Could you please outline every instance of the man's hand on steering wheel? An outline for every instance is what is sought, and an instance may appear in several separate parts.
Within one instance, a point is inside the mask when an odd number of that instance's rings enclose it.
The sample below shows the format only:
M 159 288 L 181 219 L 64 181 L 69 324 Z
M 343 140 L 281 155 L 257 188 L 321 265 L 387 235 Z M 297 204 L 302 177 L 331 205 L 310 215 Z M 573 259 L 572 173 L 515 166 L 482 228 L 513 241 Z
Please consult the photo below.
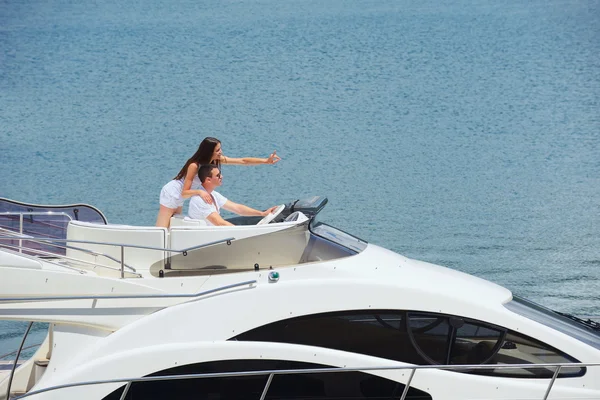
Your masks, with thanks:
M 283 211 L 285 208 L 285 204 L 280 204 L 282 205 L 272 207 L 262 212 L 263 218 L 256 224 L 259 225 L 267 224 L 269 223 L 279 216 Z
M 274 206 L 262 212 L 262 215 L 263 217 L 269 215 L 267 214 L 273 213 L 278 206 Z

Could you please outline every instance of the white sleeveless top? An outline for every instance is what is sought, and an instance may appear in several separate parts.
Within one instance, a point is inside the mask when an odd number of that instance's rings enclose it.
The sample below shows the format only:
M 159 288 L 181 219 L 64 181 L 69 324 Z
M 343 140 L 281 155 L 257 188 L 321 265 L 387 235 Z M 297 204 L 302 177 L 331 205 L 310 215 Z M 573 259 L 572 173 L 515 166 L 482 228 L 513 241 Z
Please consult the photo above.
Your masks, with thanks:
M 196 190 L 203 189 L 201 182 L 197 174 L 196 174 L 193 179 L 192 184 L 190 189 L 192 190 Z M 182 189 L 185 181 L 185 177 L 179 180 L 181 183 L 181 187 Z
M 178 180 L 173 180 L 169 181 L 166 185 L 164 185 L 160 193 L 160 204 L 167 207 L 174 209 L 184 205 L 185 200 L 182 196 L 182 192 L 184 184 L 185 179 L 180 179 Z M 201 184 L 200 180 L 197 176 L 192 180 L 191 190 L 205 190 Z

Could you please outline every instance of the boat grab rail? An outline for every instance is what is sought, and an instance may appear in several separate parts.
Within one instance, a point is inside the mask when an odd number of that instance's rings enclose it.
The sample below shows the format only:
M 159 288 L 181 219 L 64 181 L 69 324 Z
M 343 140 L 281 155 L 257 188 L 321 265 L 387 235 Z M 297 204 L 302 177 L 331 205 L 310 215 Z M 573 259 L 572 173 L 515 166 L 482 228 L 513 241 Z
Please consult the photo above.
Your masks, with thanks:
M 46 211 L 42 212 L 38 211 L 27 211 L 25 212 L 22 211 L 18 212 L 0 212 L 0 216 L 19 216 L 19 229 L 18 233 L 23 236 L 24 217 L 25 215 L 29 216 L 40 215 L 51 215 L 62 216 L 66 217 L 70 221 L 72 221 L 72 217 L 68 213 L 62 212 Z M 19 252 L 22 252 L 23 247 L 22 244 L 23 239 L 19 239 L 19 245 L 20 249 Z M 11 232 L 15 232 L 6 228 L 5 228 L 2 229 Z
M 115 268 L 110 266 L 101 264 L 72 257 L 63 256 L 59 256 L 54 253 L 47 251 L 36 249 L 28 248 L 28 253 L 33 253 L 36 255 L 25 254 L 21 254 L 22 257 L 30 257 L 35 260 L 38 257 L 35 255 L 44 256 L 49 256 L 55 258 L 60 258 L 61 261 L 72 261 L 76 263 L 90 265 L 94 267 L 107 268 L 105 269 L 116 270 Z M 59 262 L 55 262 L 51 259 L 45 259 L 45 263 L 46 262 L 60 267 L 79 272 L 80 274 L 84 274 L 88 272 L 86 269 L 78 268 L 68 265 L 63 264 Z M 18 250 L 18 246 L 7 245 L 4 243 L 3 248 Z M 124 264 L 125 267 L 133 270 L 133 272 L 137 277 L 141 277 L 142 275 L 138 273 L 131 267 L 126 264 Z M 115 263 L 120 261 L 115 259 Z M 96 253 L 91 255 L 97 255 Z
M 171 253 L 180 253 L 185 257 L 189 251 L 195 250 L 217 244 L 224 243 L 230 244 L 235 238 L 233 237 L 225 238 L 179 250 L 170 248 L 166 248 L 128 244 L 107 242 L 88 241 L 68 239 L 59 239 L 40 237 L 33 237 L 25 236 L 21 239 L 23 240 L 47 242 L 52 245 L 58 246 L 53 243 L 74 243 L 91 244 L 113 246 L 117 246 L 121 248 L 121 258 L 120 260 L 106 254 L 100 253 L 86 249 L 64 245 L 64 247 L 85 252 L 92 255 L 103 256 L 121 264 L 121 278 L 125 278 L 125 272 L 124 270 L 126 265 L 124 261 L 125 256 L 124 252 L 125 248 L 133 248 L 168 252 Z M 15 240 L 15 238 L 21 238 L 20 236 L 0 236 L 0 240 Z M 134 272 L 137 272 L 132 266 L 126 266 Z
M 17 350 L 12 351 L 12 352 L 0 355 L 0 360 L 1 360 L 15 354 L 17 354 L 18 350 Z M 35 344 L 23 347 L 22 350 L 26 350 L 32 348 L 41 346 L 43 342 L 41 342 Z
M 194 298 L 203 296 L 225 290 L 237 287 L 256 284 L 258 280 L 251 280 L 227 285 L 205 291 L 195 293 L 173 294 L 152 294 L 130 295 L 97 295 L 75 296 L 51 296 L 29 297 L 20 297 L 0 298 L 0 302 L 23 302 L 44 301 L 67 300 L 89 300 L 112 299 L 134 299 L 157 298 Z
M 306 369 L 270 370 L 235 372 L 207 373 L 160 376 L 150 376 L 138 378 L 127 378 L 87 381 L 53 386 L 33 391 L 14 398 L 14 400 L 18 400 L 39 394 L 66 388 L 116 383 L 126 383 L 125 388 L 120 398 L 124 400 L 132 383 L 150 381 L 161 381 L 213 378 L 257 376 L 269 375 L 260 399 L 264 400 L 267 394 L 274 376 L 279 375 L 330 373 L 396 370 L 409 370 L 410 374 L 404 388 L 400 400 L 405 400 L 416 371 L 428 369 L 460 371 L 461 370 L 516 369 L 556 368 L 544 395 L 540 400 L 547 400 L 553 386 L 559 373 L 562 368 L 600 367 L 600 362 L 596 363 L 564 363 L 493 365 L 486 364 L 466 365 L 404 365 L 373 367 L 316 368 Z
M 23 337 L 22 338 L 20 345 L 16 353 L 16 357 L 10 372 L 6 392 L 6 399 L 10 399 L 11 388 L 13 380 L 17 367 L 19 358 L 24 346 L 27 337 L 33 325 L 33 321 L 29 322 Z
M 69 221 L 72 221 L 73 219 L 69 214 L 63 211 L 55 212 L 57 211 L 33 211 L 17 212 L 13 211 L 13 212 L 7 211 L 9 212 L 0 212 L 0 217 L 5 216 L 19 216 L 20 228 L 22 233 L 24 219 L 22 218 L 25 216 L 33 216 L 40 215 L 49 216 L 47 215 L 54 216 L 63 216 L 67 217 Z M 45 221 L 35 221 L 38 223 L 45 225 L 49 225 L 58 228 L 60 226 L 50 224 Z M 32 222 L 32 219 L 29 221 Z
M 39 215 L 61 215 L 65 216 L 71 221 L 72 221 L 72 217 L 67 213 L 63 212 L 47 211 L 25 211 L 23 212 L 0 212 L 0 216 L 7 216 L 16 215 L 22 217 L 26 215 L 28 216 Z M 21 217 L 21 221 L 22 223 L 22 219 Z
M 35 237 L 27 235 L 20 236 L 0 236 L 0 240 L 5 239 L 12 238 L 12 240 L 19 238 L 19 246 L 3 245 L 3 247 L 18 249 L 20 254 L 24 248 L 31 253 L 45 254 L 43 250 L 27 247 L 22 245 L 22 241 L 28 241 L 43 244 L 61 249 L 70 249 L 79 251 L 94 256 L 104 257 L 119 264 L 121 260 L 104 253 L 78 247 L 65 245 L 60 245 L 52 242 L 68 242 L 73 240 L 50 238 Z M 54 257 L 67 260 L 73 260 L 78 262 L 89 263 L 85 261 L 50 252 L 46 252 L 46 255 L 54 256 Z M 135 272 L 137 272 L 135 268 L 123 262 L 123 267 Z M 106 265 L 90 263 L 92 264 L 111 269 L 115 269 Z

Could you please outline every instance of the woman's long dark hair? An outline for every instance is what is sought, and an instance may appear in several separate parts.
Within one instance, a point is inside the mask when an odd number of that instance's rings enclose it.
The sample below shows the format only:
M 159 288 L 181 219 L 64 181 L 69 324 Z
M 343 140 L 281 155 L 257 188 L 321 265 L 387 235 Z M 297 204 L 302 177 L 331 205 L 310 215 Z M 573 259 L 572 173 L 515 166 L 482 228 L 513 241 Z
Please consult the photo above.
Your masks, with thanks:
M 221 143 L 218 139 L 211 137 L 206 137 L 199 145 L 198 149 L 190 159 L 188 159 L 184 166 L 177 175 L 174 179 L 177 180 L 184 178 L 187 174 L 187 170 L 190 164 L 195 162 L 198 166 L 211 163 L 212 156 L 217 145 Z M 213 164 L 220 168 L 220 160 L 216 160 Z

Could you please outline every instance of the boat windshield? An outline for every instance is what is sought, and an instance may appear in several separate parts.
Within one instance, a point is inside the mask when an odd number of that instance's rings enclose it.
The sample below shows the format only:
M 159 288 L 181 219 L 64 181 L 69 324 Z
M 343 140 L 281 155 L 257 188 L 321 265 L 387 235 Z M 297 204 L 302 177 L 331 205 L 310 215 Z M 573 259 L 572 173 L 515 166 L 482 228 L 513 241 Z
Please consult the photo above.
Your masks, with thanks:
M 318 217 L 313 218 L 310 224 L 310 230 L 313 234 L 333 242 L 339 245 L 359 253 L 365 249 L 368 243 L 365 241 L 343 231 L 319 221 L 318 222 Z
M 67 227 L 71 220 L 75 220 L 103 224 L 107 224 L 106 217 L 97 208 L 84 204 L 60 205 L 43 205 L 24 203 L 0 197 L 0 231 L 5 235 L 26 235 L 32 237 L 54 239 L 66 239 Z M 19 247 L 28 248 L 34 250 L 33 255 L 40 251 L 65 255 L 65 247 L 28 240 L 13 239 L 15 240 L 2 239 L 0 243 L 0 247 L 8 247 L 12 248 Z
M 513 296 L 513 300 L 505 304 L 505 307 L 511 311 L 540 323 L 577 339 L 595 348 L 600 350 L 600 324 L 590 320 L 588 321 L 551 310 L 533 302 L 517 296 Z

